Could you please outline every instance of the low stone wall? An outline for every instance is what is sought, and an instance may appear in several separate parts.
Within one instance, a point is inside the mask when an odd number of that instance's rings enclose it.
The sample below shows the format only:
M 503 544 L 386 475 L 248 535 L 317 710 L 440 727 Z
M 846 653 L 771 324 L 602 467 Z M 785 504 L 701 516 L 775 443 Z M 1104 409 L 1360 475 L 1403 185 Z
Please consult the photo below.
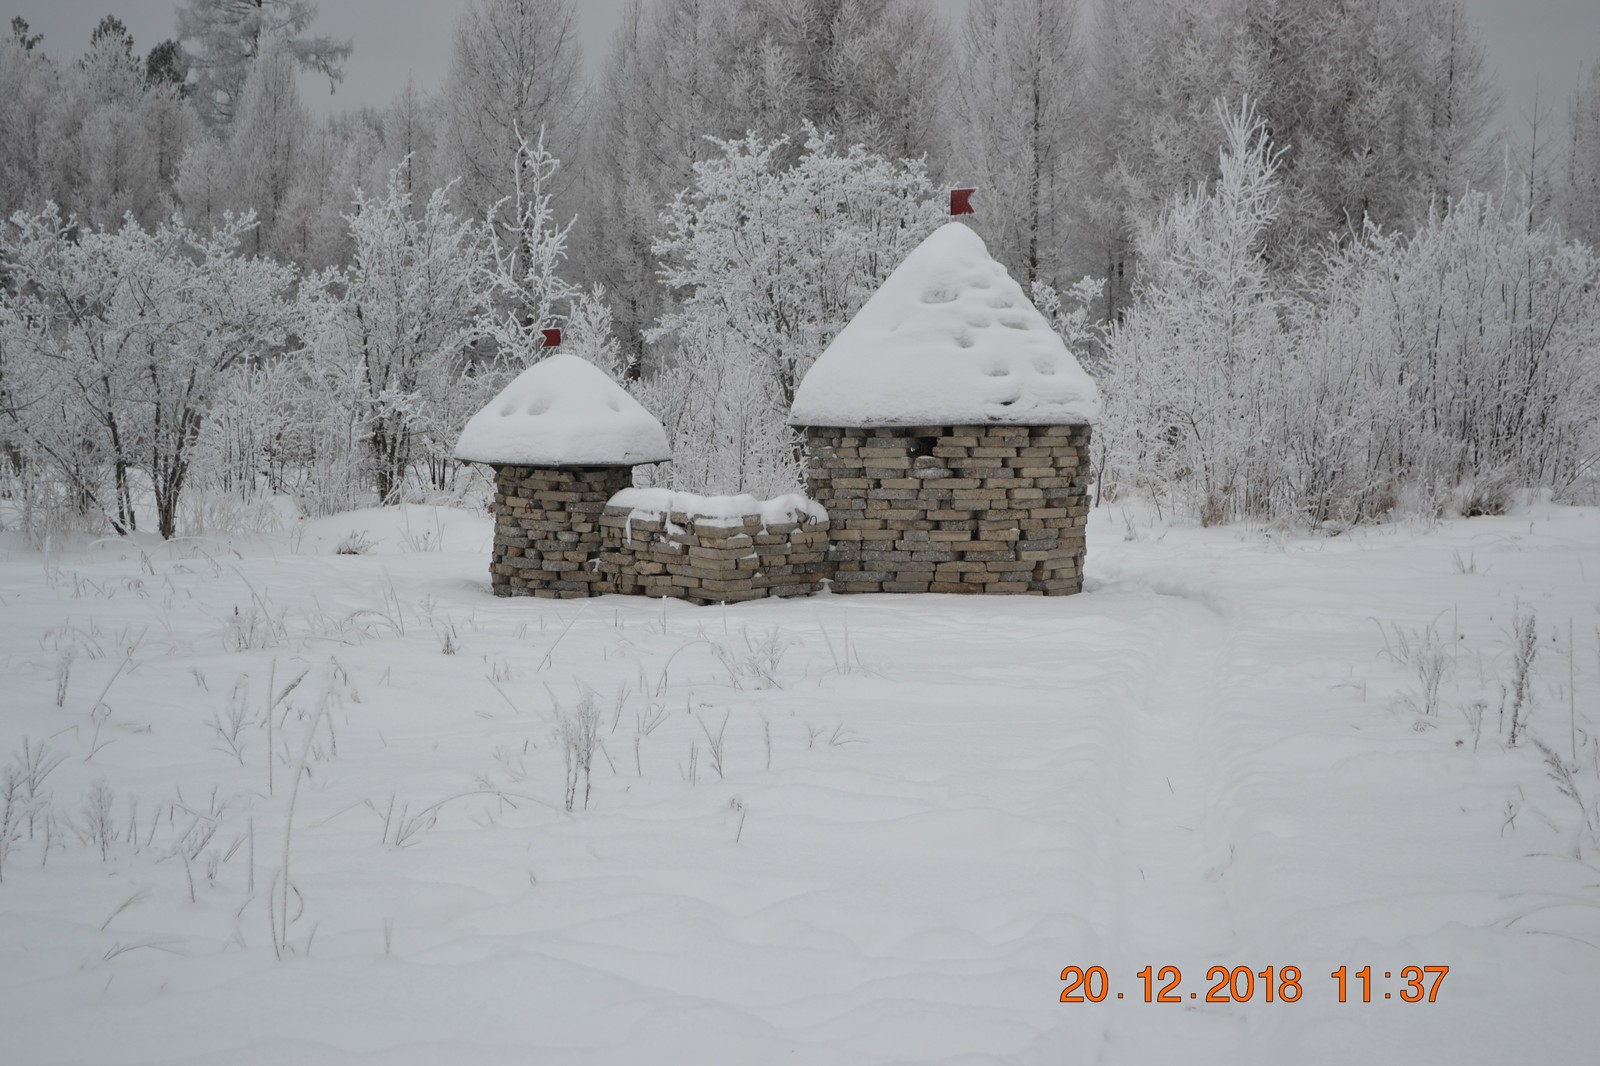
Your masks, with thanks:
M 597 564 L 603 542 L 600 520 L 608 500 L 632 484 L 632 467 L 584 467 L 550 468 L 496 466 L 494 512 L 496 517 L 491 576 L 493 593 L 502 596 L 534 596 L 546 598 L 580 598 L 612 591 Z
M 731 603 L 773 596 L 800 596 L 816 593 L 830 573 L 827 558 L 830 524 L 821 508 L 797 495 L 764 502 L 748 497 L 703 497 L 652 490 L 632 490 L 615 496 L 600 517 L 605 543 L 598 562 L 612 592 L 682 599 L 695 604 Z
M 806 427 L 808 494 L 828 510 L 831 521 L 829 558 L 835 592 L 1027 593 L 1057 596 L 1082 591 L 1090 433 L 1089 426 L 999 426 L 991 425 L 861 429 Z

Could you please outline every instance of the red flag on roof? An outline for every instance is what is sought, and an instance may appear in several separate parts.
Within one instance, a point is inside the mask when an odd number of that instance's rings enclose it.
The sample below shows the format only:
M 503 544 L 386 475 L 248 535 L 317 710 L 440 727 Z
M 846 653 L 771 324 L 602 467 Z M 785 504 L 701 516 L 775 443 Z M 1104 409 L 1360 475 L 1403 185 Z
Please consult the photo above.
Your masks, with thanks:
M 975 213 L 971 203 L 971 198 L 976 190 L 972 188 L 960 188 L 950 190 L 950 207 L 949 212 L 951 216 L 970 214 Z
M 562 330 L 559 328 L 549 328 L 541 330 L 544 348 L 559 348 L 562 338 Z

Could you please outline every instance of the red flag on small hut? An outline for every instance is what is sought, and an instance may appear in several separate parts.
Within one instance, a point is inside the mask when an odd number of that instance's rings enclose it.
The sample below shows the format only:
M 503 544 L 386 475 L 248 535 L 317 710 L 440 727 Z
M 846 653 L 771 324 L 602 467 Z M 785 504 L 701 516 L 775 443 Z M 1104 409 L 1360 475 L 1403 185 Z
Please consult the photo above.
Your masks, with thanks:
M 546 348 L 556 348 L 560 346 L 562 338 L 562 330 L 559 328 L 547 328 L 542 330 L 543 346 Z
M 971 203 L 971 198 L 976 190 L 972 188 L 960 188 L 950 190 L 950 207 L 949 212 L 951 216 L 970 214 L 975 213 Z

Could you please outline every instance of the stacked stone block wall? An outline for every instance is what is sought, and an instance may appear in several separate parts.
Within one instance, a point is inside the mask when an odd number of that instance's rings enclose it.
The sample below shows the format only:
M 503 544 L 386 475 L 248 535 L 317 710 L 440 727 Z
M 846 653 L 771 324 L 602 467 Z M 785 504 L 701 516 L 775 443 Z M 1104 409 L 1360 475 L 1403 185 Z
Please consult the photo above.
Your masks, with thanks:
M 818 592 L 828 573 L 827 552 L 829 523 L 798 516 L 800 520 L 766 524 L 760 515 L 749 515 L 731 525 L 726 519 L 708 519 L 685 513 L 642 515 L 625 507 L 612 506 L 601 517 L 606 546 L 600 557 L 601 571 L 613 581 L 611 592 L 682 599 L 698 605 L 739 602 L 773 596 L 801 596 Z
M 1088 426 L 1003 426 L 990 425 L 860 429 L 807 427 L 808 494 L 827 509 L 831 519 L 829 559 L 835 592 L 1021 593 L 1058 595 L 1081 592 L 1087 513 L 1090 430 Z
M 643 513 L 609 501 L 633 483 L 630 467 L 497 467 L 492 581 L 494 594 L 568 598 L 614 593 L 678 598 L 701 604 L 812 594 L 829 578 L 836 592 L 1012 593 L 1058 595 L 1082 591 L 1090 435 L 1089 426 L 926 426 L 888 429 L 806 428 L 808 493 L 830 516 L 820 521 L 798 511 L 777 524 L 758 515 L 706 517 L 687 512 Z
M 614 591 L 605 585 L 611 579 L 598 568 L 604 540 L 600 521 L 608 500 L 618 492 L 633 485 L 630 467 L 580 467 L 560 468 L 497 466 L 494 511 L 496 517 L 491 579 L 494 594 L 504 596 L 526 595 L 547 598 L 580 598 Z

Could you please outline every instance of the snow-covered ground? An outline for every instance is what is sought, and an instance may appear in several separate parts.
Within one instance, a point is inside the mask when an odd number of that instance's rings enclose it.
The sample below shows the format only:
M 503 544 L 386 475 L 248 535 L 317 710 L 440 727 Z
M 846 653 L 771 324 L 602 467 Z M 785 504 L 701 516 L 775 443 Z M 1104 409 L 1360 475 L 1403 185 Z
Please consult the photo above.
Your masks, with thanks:
M 1600 510 L 1538 506 L 1512 516 L 1386 527 L 1325 539 L 1231 529 L 1166 529 L 1111 509 L 1091 521 L 1088 592 L 1068 599 L 831 596 L 712 609 L 613 597 L 582 603 L 492 599 L 487 590 L 488 517 L 426 508 L 345 515 L 275 538 L 95 543 L 45 557 L 12 544 L 0 552 L 0 761 L 44 745 L 64 759 L 39 783 L 4 862 L 0 898 L 0 1059 L 7 1063 L 982 1063 L 1485 1063 L 1593 1061 L 1600 1053 L 1600 888 L 1596 867 L 1600 756 Z M 1231 1003 L 1205 1003 L 1210 966 L 1300 968 L 1299 1001 Z M 1518 613 L 1537 627 L 1528 740 L 1509 748 Z M 590 783 L 580 776 L 569 814 L 561 727 L 582 737 L 585 707 L 598 733 Z M 1106 968 L 1106 1002 L 1060 1003 L 1066 966 Z M 1434 1002 L 1402 1003 L 1406 966 L 1449 966 Z M 1176 1004 L 1145 1004 L 1139 968 L 1181 967 Z M 1362 1003 L 1356 970 L 1371 965 L 1373 1003 Z M 372 545 L 364 554 L 334 554 L 357 531 Z M 1344 965 L 1351 1003 L 1338 1003 L 1332 971 Z M 1439 678 L 1434 715 L 1423 678 L 1431 663 Z

